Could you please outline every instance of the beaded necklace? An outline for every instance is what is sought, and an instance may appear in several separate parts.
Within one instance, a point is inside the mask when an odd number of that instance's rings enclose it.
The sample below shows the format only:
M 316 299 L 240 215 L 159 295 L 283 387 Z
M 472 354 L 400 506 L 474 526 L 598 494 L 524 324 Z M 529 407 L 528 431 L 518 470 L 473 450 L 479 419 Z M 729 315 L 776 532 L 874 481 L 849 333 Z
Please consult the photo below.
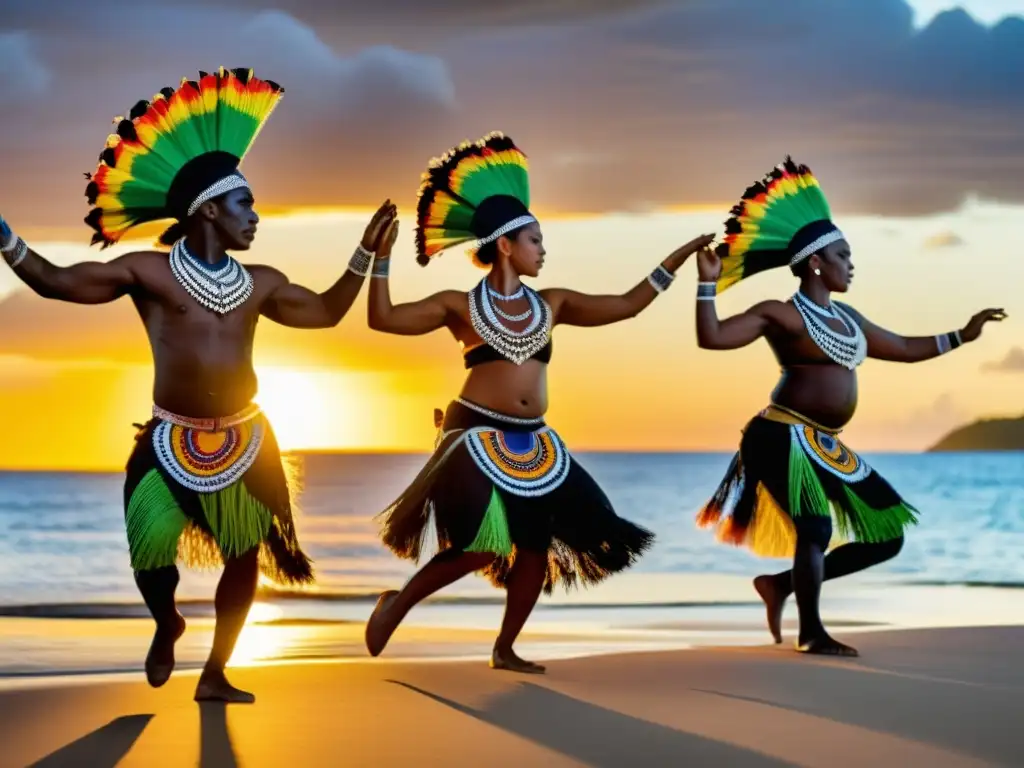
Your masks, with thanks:
M 172 273 L 181 286 L 201 305 L 222 315 L 226 314 L 239 306 L 246 301 L 253 291 L 253 280 L 249 272 L 233 258 L 228 255 L 226 265 L 215 270 L 203 264 L 188 252 L 183 238 L 175 243 L 171 250 L 169 261 Z
M 524 296 L 525 286 L 521 284 L 519 288 L 511 294 L 507 295 L 501 293 L 493 288 L 489 285 L 487 287 L 488 295 L 492 298 L 499 301 L 508 302 L 522 298 Z M 524 312 L 515 315 L 509 314 L 504 311 L 494 303 L 493 307 L 496 314 L 502 318 L 511 322 L 521 322 L 529 318 L 532 314 L 532 306 L 527 308 Z
M 863 331 L 848 313 L 838 306 L 820 307 L 799 291 L 792 296 L 793 303 L 800 314 L 811 339 L 830 359 L 849 370 L 853 370 L 863 362 L 867 355 L 867 343 Z M 825 318 L 841 320 L 849 334 L 839 333 L 826 322 Z
M 520 316 L 509 316 L 497 310 L 493 302 L 493 294 L 485 278 L 467 294 L 471 324 L 481 339 L 507 359 L 518 365 L 529 359 L 546 345 L 550 337 L 551 315 L 550 307 L 538 293 L 525 286 L 521 286 L 522 295 L 518 292 L 512 296 L 525 295 L 530 305 L 528 311 Z M 508 327 L 502 320 L 501 315 L 510 320 L 531 318 L 526 327 L 518 331 Z

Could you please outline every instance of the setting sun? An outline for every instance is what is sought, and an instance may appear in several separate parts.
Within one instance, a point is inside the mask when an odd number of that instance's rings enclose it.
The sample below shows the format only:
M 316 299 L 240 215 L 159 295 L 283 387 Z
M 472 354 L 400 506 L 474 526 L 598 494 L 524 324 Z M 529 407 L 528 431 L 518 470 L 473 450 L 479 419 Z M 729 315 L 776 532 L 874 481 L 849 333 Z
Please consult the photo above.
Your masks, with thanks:
M 360 401 L 356 388 L 345 373 L 323 370 L 262 367 L 257 370 L 259 389 L 256 399 L 270 419 L 282 450 L 307 449 L 314 450 L 349 446 L 355 444 L 359 437 Z

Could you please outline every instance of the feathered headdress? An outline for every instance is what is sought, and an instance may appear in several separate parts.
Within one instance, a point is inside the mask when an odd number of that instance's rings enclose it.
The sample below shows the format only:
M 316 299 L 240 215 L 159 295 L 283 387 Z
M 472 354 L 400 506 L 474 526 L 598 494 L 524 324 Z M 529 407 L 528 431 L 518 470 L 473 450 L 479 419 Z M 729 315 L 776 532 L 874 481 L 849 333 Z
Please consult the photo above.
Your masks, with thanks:
M 418 262 L 423 266 L 443 250 L 474 240 L 478 248 L 537 220 L 529 211 L 530 196 L 527 157 L 507 136 L 495 131 L 474 143 L 463 143 L 431 162 L 423 178 L 419 192 L 415 238 Z
M 237 168 L 284 92 L 280 84 L 255 78 L 250 69 L 220 70 L 215 74 L 200 72 L 199 81 L 183 79 L 178 89 L 164 88 L 150 102 L 139 101 L 126 118 L 115 118 L 116 133 L 109 137 L 95 173 L 86 176 L 90 179 L 86 194 L 92 209 L 85 220 L 96 232 L 91 242 L 106 247 L 118 241 L 128 229 L 144 223 L 166 219 L 186 220 L 204 202 L 248 184 Z
M 781 266 L 797 264 L 828 245 L 842 239 L 843 235 L 831 220 L 830 208 L 817 180 L 807 166 L 795 164 L 788 156 L 784 163 L 776 167 L 761 181 L 748 188 L 740 201 L 731 211 L 733 215 L 725 224 L 726 235 L 715 251 L 722 261 L 722 272 L 716 285 L 719 292 L 751 275 Z

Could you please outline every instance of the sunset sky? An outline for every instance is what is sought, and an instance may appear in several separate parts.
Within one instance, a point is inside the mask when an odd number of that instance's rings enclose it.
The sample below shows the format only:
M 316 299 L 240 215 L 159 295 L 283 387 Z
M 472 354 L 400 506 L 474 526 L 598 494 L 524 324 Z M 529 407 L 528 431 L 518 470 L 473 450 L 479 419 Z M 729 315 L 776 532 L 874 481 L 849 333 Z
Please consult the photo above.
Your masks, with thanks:
M 1024 88 L 1024 18 L 1024 2 L 977 0 L 952 13 L 941 0 L 797 0 L 780 5 L 734 0 L 658 2 L 535 0 L 500 6 L 454 0 L 329 4 L 298 0 L 269 3 L 99 0 L 72 22 L 30 1 L 13 0 L 0 21 L 0 156 L 4 168 L 0 212 L 43 254 L 61 265 L 149 246 L 145 240 L 102 252 L 87 249 L 83 171 L 91 170 L 115 114 L 197 69 L 246 65 L 284 85 L 288 93 L 244 164 L 265 219 L 248 261 L 269 263 L 320 291 L 344 269 L 371 207 L 388 195 L 398 202 L 404 226 L 392 270 L 392 295 L 406 301 L 446 287 L 470 288 L 482 275 L 456 250 L 423 269 L 413 262 L 411 214 L 418 178 L 428 159 L 457 141 L 500 128 L 530 155 L 534 208 L 541 216 L 550 258 L 535 287 L 560 285 L 593 292 L 623 292 L 645 276 L 667 252 L 702 231 L 719 231 L 727 210 L 746 186 L 788 153 L 814 168 L 853 247 L 858 276 L 847 299 L 874 321 L 906 334 L 930 335 L 961 327 L 978 308 L 1002 305 L 1011 316 L 970 347 L 917 367 L 871 362 L 861 368 L 861 407 L 846 435 L 861 450 L 917 450 L 972 417 L 1024 413 L 1024 234 Z M 694 266 L 687 263 L 675 285 L 638 319 L 603 329 L 558 328 L 550 374 L 551 422 L 575 449 L 731 450 L 746 419 L 765 403 L 779 371 L 764 343 L 733 353 L 698 351 L 693 326 Z M 147 342 L 128 300 L 99 308 L 64 305 L 25 294 L 9 270 L 0 270 L 0 422 L 9 438 L 0 444 L 0 467 L 117 469 L 130 451 L 133 422 L 147 418 L 152 380 Z M 456 395 L 464 374 L 457 345 L 443 332 L 415 339 L 383 336 L 365 328 L 365 293 L 337 330 L 289 331 L 264 320 L 256 337 L 261 397 L 286 448 L 428 450 L 433 432 L 430 412 Z M 718 300 L 723 316 L 796 288 L 787 270 L 747 280 Z

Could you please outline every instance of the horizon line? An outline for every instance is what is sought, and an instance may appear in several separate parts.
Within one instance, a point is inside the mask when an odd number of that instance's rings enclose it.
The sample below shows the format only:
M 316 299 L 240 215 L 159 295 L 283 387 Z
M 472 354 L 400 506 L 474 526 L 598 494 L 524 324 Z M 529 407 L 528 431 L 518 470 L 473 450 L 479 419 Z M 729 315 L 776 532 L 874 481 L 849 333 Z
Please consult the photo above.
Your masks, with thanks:
M 343 456 L 366 457 L 401 456 L 431 456 L 431 450 L 392 449 L 328 448 L 324 449 L 293 449 L 281 451 L 282 457 L 334 457 Z M 574 455 L 594 454 L 603 455 L 625 454 L 643 456 L 677 456 L 714 455 L 726 456 L 736 453 L 736 447 L 715 449 L 699 449 L 617 448 L 575 448 L 570 451 Z M 125 471 L 123 466 L 99 467 L 87 467 L 70 465 L 49 467 L 21 466 L 0 466 L 0 474 L 51 474 L 55 473 L 78 474 L 119 474 Z M 927 448 L 898 450 L 860 450 L 859 454 L 880 455 L 921 455 L 934 452 Z M 965 451 L 965 453 L 983 453 L 991 451 Z

